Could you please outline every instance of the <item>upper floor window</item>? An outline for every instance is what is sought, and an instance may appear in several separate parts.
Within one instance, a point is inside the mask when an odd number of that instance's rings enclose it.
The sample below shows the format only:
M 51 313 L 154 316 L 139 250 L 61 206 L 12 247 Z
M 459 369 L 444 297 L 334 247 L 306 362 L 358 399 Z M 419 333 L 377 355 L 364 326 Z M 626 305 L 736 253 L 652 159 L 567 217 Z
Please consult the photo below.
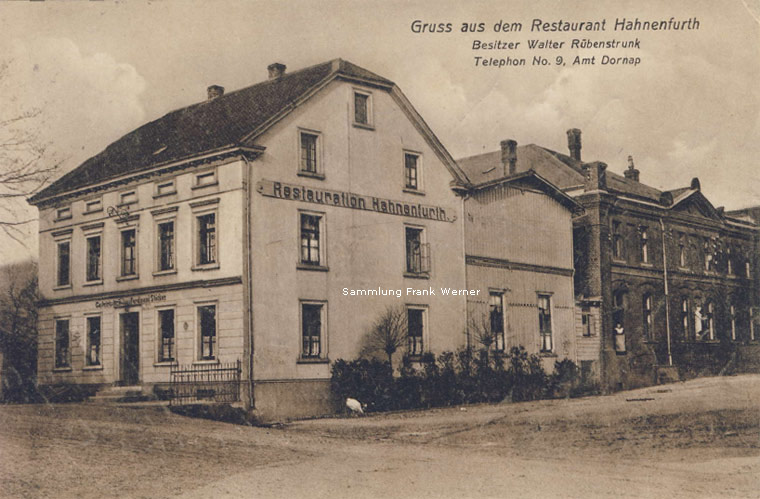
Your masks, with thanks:
M 726 250 L 726 254 L 727 272 L 728 275 L 733 275 L 734 273 L 732 258 L 732 252 L 730 247 L 729 246 Z
M 198 265 L 212 264 L 217 262 L 217 245 L 216 222 L 216 213 L 209 213 L 197 217 L 198 237 Z
M 66 368 L 70 366 L 70 349 L 69 326 L 69 319 L 55 320 L 55 359 L 54 368 Z
M 155 183 L 155 195 L 156 197 L 168 195 L 176 193 L 176 188 L 175 179 Z
M 679 265 L 680 267 L 685 268 L 687 265 L 687 236 L 683 233 L 679 233 L 678 238 Z
M 71 241 L 63 241 L 57 243 L 57 269 L 56 282 L 57 286 L 67 286 L 71 284 L 70 277 L 70 249 Z
M 311 213 L 300 213 L 300 263 L 304 265 L 317 266 L 323 266 L 325 263 L 323 256 L 324 250 L 324 232 L 323 227 L 324 219 L 322 215 Z
M 371 94 L 354 90 L 354 123 L 359 125 L 370 126 L 372 125 Z
M 644 338 L 648 340 L 653 340 L 653 302 L 652 295 L 648 293 L 643 296 L 642 304 L 643 334 Z
M 201 172 L 196 174 L 194 178 L 194 183 L 193 188 L 200 188 L 218 184 L 217 183 L 217 174 L 216 169 L 214 169 Z
M 709 238 L 705 240 L 703 247 L 704 259 L 704 270 L 710 272 L 713 268 L 713 256 L 711 244 Z
M 490 328 L 493 339 L 494 347 L 496 351 L 503 352 L 505 349 L 505 329 L 504 325 L 505 321 L 504 310 L 504 293 L 499 291 L 491 291 L 489 298 L 489 310 Z
M 301 305 L 301 337 L 302 341 L 301 352 L 301 358 L 319 358 L 322 354 L 322 349 L 324 303 L 315 303 L 303 302 Z
M 405 188 L 411 190 L 420 190 L 420 157 L 418 154 L 406 152 L 404 155 Z
M 174 220 L 157 224 L 158 239 L 157 243 L 158 247 L 158 271 L 174 270 L 175 266 L 175 243 Z
M 640 230 L 641 260 L 642 263 L 649 263 L 649 256 L 648 235 L 648 231 L 647 227 L 641 227 Z
M 72 218 L 72 214 L 70 205 L 65 207 L 59 208 L 56 211 L 56 220 L 63 220 Z
M 101 262 L 101 238 L 100 234 L 95 236 L 87 237 L 86 240 L 87 258 L 86 265 L 86 281 L 98 281 L 102 279 Z
M 612 236 L 613 246 L 612 248 L 613 252 L 613 257 L 617 259 L 624 259 L 624 254 L 623 241 L 622 226 L 621 222 L 617 221 L 613 221 L 613 232 Z
M 86 319 L 87 333 L 86 366 L 97 366 L 101 364 L 101 360 L 100 356 L 101 352 L 101 316 L 93 316 Z
M 309 176 L 319 176 L 322 172 L 322 166 L 320 163 L 320 137 L 318 133 L 313 132 L 299 131 L 300 163 L 300 169 L 299 173 Z
M 136 275 L 137 271 L 136 246 L 136 229 L 129 229 L 121 232 L 121 276 L 131 276 Z
M 97 212 L 102 211 L 102 201 L 100 197 L 96 199 L 92 199 L 85 202 L 85 208 L 84 212 L 85 214 Z
M 424 228 L 419 228 L 406 226 L 405 231 L 406 263 L 406 272 L 412 274 L 425 274 L 430 272 L 429 247 L 423 240 L 424 236 Z
M 538 294 L 538 313 L 539 323 L 540 345 L 540 351 L 546 353 L 553 352 L 553 337 L 551 311 L 551 295 L 545 294 Z
M 138 200 L 136 191 L 135 190 L 124 192 L 119 194 L 119 205 L 127 205 L 136 203 Z
M 420 307 L 407 307 L 407 323 L 408 335 L 407 339 L 408 343 L 408 354 L 411 356 L 420 356 L 424 351 L 424 346 L 423 342 L 425 322 L 425 309 Z
M 215 360 L 217 357 L 217 330 L 216 305 L 205 305 L 198 307 L 199 339 L 199 360 Z

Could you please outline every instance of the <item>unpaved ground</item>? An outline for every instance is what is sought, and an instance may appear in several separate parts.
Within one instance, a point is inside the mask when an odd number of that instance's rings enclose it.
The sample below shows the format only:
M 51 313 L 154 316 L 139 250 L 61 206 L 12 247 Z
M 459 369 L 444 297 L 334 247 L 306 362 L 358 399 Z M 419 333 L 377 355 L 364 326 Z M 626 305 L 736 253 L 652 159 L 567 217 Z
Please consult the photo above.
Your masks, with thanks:
M 472 406 L 354 418 L 321 419 L 292 423 L 277 429 L 251 428 L 179 417 L 160 407 L 116 407 L 89 405 L 19 406 L 0 407 L 0 494 L 4 497 L 282 497 L 295 498 L 398 497 L 760 497 L 760 375 L 722 378 L 711 378 L 586 399 Z

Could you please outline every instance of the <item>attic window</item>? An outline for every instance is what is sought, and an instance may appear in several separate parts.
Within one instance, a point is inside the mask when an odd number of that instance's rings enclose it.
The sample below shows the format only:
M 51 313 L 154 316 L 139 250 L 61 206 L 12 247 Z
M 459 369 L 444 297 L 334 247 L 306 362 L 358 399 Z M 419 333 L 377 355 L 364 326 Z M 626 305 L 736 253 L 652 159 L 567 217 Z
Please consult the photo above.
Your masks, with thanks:
M 155 197 L 157 197 L 176 193 L 176 188 L 174 179 L 167 181 L 156 183 Z
M 216 170 L 209 170 L 204 172 L 196 174 L 194 180 L 194 184 L 193 188 L 200 188 L 218 184 L 217 183 Z
M 164 145 L 160 147 L 160 148 L 153 152 L 153 155 L 157 155 L 163 152 L 168 148 L 166 147 L 168 146 Z
M 69 207 L 65 207 L 57 209 L 56 214 L 56 220 L 62 220 L 69 219 L 72 217 L 71 208 Z
M 138 201 L 136 191 L 132 191 L 124 192 L 120 194 L 120 205 L 127 205 L 135 203 Z
M 92 213 L 102 211 L 102 200 L 99 198 L 93 199 L 85 202 L 85 209 L 84 213 Z

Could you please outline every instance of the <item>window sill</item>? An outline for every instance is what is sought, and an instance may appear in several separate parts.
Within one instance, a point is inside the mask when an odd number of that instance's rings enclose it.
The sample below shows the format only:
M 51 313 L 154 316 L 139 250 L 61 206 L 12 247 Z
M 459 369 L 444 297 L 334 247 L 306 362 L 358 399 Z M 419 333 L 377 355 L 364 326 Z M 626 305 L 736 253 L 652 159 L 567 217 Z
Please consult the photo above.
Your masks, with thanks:
M 612 260 L 613 263 L 622 264 L 627 264 L 627 260 L 623 258 L 613 257 Z
M 201 271 L 216 270 L 220 268 L 220 267 L 219 263 L 212 263 L 210 264 L 196 265 L 191 268 L 192 271 Z
M 64 285 L 54 286 L 53 289 L 55 291 L 65 290 L 68 289 L 72 289 L 72 285 L 70 284 L 66 284 L 68 285 Z
M 54 219 L 53 222 L 56 223 L 64 221 L 71 220 L 72 218 L 71 214 L 70 216 L 59 218 Z
M 199 185 L 195 185 L 191 187 L 191 190 L 196 190 L 205 188 L 210 187 L 218 186 L 219 185 L 218 181 L 215 181 L 215 182 L 207 184 Z
M 137 274 L 133 274 L 131 275 L 119 276 L 114 279 L 118 282 L 133 280 L 135 280 L 139 279 L 139 275 Z
M 158 194 L 154 194 L 152 199 L 156 199 L 164 197 L 172 196 L 177 194 L 177 193 L 176 189 L 175 191 Z
M 104 369 L 103 365 L 93 365 L 91 366 L 85 366 L 81 369 L 84 371 L 101 371 Z
M 540 357 L 547 358 L 558 358 L 558 354 L 553 352 L 540 352 L 539 355 Z
M 52 370 L 52 372 L 57 373 L 67 372 L 71 372 L 72 371 L 72 367 L 57 367 Z
M 316 265 L 300 263 L 295 267 L 299 270 L 325 272 L 329 271 L 329 267 L 328 266 Z
M 90 211 L 85 211 L 81 213 L 84 215 L 89 215 L 103 212 L 103 211 L 102 207 L 101 209 Z
M 642 267 L 649 268 L 653 268 L 654 266 L 654 264 L 649 262 L 639 262 L 639 265 Z
M 366 123 L 367 124 L 364 123 L 354 122 L 353 125 L 356 128 L 358 128 L 373 131 L 376 129 L 373 125 Z
M 168 269 L 170 270 L 165 270 L 157 271 L 153 272 L 153 276 L 157 277 L 160 276 L 176 274 L 178 270 L 174 269 Z
M 138 203 L 138 201 L 133 201 L 131 202 L 121 203 L 116 205 L 117 208 L 129 208 L 130 206 L 137 205 Z
M 679 271 L 684 272 L 690 272 L 691 270 L 690 268 L 686 267 L 679 266 L 678 269 Z
M 85 287 L 103 285 L 103 281 L 101 278 L 100 280 L 92 281 L 88 281 L 82 284 L 83 287 Z
M 426 192 L 419 190 L 406 187 L 402 188 L 403 192 L 416 195 L 423 196 L 424 196 Z
M 207 359 L 203 360 L 197 360 L 193 361 L 192 365 L 213 365 L 220 364 L 220 361 L 217 359 Z
M 325 174 L 321 173 L 310 172 L 301 170 L 300 169 L 296 176 L 310 178 L 321 180 L 325 180 Z
M 426 272 L 415 273 L 406 271 L 403 275 L 405 278 L 422 279 L 430 279 L 430 274 Z
M 159 361 L 161 362 L 156 362 L 152 365 L 155 367 L 171 367 L 171 366 L 176 364 L 176 362 L 174 361 Z
M 329 359 L 320 357 L 321 358 L 299 357 L 296 362 L 298 364 L 329 364 Z

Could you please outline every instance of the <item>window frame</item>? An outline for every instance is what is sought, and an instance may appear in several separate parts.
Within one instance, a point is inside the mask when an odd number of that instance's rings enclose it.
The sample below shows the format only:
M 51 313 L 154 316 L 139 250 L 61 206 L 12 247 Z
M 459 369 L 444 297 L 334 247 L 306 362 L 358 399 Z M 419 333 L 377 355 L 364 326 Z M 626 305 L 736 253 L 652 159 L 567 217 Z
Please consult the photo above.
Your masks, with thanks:
M 595 325 L 593 319 L 593 315 L 591 312 L 591 307 L 587 306 L 583 306 L 581 309 L 581 317 L 582 337 L 586 338 L 595 336 Z
M 297 269 L 304 270 L 311 270 L 326 271 L 329 269 L 327 261 L 327 244 L 326 215 L 324 212 L 320 212 L 308 210 L 297 210 L 297 218 L 298 250 Z M 304 260 L 304 225 L 303 223 L 304 217 L 316 217 L 318 220 L 316 231 L 317 239 L 317 254 L 318 262 L 308 260 Z M 309 245 L 309 254 L 311 254 L 311 245 Z
M 88 286 L 102 284 L 104 279 L 103 257 L 104 241 L 103 233 L 102 229 L 97 231 L 87 232 L 84 235 L 85 246 L 84 277 L 85 275 L 83 286 Z M 91 266 L 93 262 L 91 259 L 91 241 L 98 239 L 97 271 L 97 275 L 93 276 L 91 274 Z
M 192 271 L 205 270 L 220 269 L 220 245 L 221 241 L 220 232 L 220 221 L 218 205 L 218 199 L 213 199 L 190 206 L 193 208 L 192 214 L 193 234 L 192 252 L 193 252 Z M 209 261 L 204 261 L 202 257 L 202 250 L 204 247 L 201 230 L 202 229 L 201 220 L 202 219 L 213 215 L 213 241 L 214 245 L 213 260 Z
M 201 189 L 214 186 L 218 186 L 218 172 L 216 167 L 212 167 L 198 171 L 193 173 L 191 190 Z M 210 178 L 211 180 L 207 182 L 201 182 L 201 178 Z
M 55 216 L 54 220 L 55 222 L 72 219 L 72 214 L 72 210 L 71 205 L 63 206 L 55 209 Z
M 103 323 L 101 314 L 89 314 L 85 316 L 85 365 L 83 369 L 103 369 L 102 350 L 103 330 L 102 325 Z M 92 361 L 92 334 L 91 321 L 97 319 L 98 327 L 97 363 Z
M 363 89 L 353 88 L 351 108 L 352 108 L 353 125 L 359 128 L 374 130 L 374 120 L 373 101 L 372 93 Z M 357 96 L 363 97 L 365 104 L 365 113 L 366 121 L 361 121 L 357 119 L 357 112 L 358 110 L 356 104 L 357 100 Z
M 421 152 L 409 149 L 404 149 L 402 153 L 402 168 L 403 192 L 424 195 L 423 170 L 423 156 Z M 410 178 L 407 174 L 407 157 L 415 157 L 415 167 L 414 169 L 416 186 L 410 186 L 409 179 Z
M 98 197 L 90 198 L 84 201 L 84 207 L 83 214 L 86 215 L 101 212 L 103 211 L 103 207 L 102 196 Z
M 613 259 L 621 261 L 625 261 L 625 247 L 623 233 L 622 234 L 623 223 L 618 220 L 612 220 L 612 255 Z
M 554 335 L 553 318 L 553 293 L 549 292 L 536 292 L 537 300 L 536 305 L 538 312 L 539 338 L 539 352 L 544 355 L 555 353 Z M 547 314 L 542 314 L 543 309 L 541 305 L 541 300 L 545 298 L 548 304 L 548 328 L 544 326 L 547 322 L 545 318 Z M 545 338 L 549 338 L 549 347 L 547 350 Z M 548 336 L 546 333 L 547 328 L 548 330 Z
M 118 193 L 118 198 L 119 202 L 117 206 L 122 207 L 129 206 L 135 204 L 137 204 L 139 200 L 138 197 L 137 189 L 132 189 L 124 191 Z
M 217 301 L 194 302 L 195 310 L 196 331 L 195 346 L 196 353 L 194 359 L 194 363 L 219 363 L 219 309 Z M 203 321 L 201 317 L 201 308 L 213 307 L 214 311 L 214 329 L 209 350 L 210 356 L 204 356 L 204 336 L 209 336 L 204 334 L 203 325 Z
M 299 127 L 296 134 L 297 148 L 297 175 L 303 177 L 313 178 L 321 180 L 325 180 L 325 175 L 323 161 L 323 140 L 322 133 L 316 130 Z M 305 167 L 304 149 L 303 136 L 314 137 L 314 170 L 312 171 Z
M 303 299 L 299 299 L 299 309 L 298 314 L 299 326 L 298 324 L 299 338 L 298 357 L 297 362 L 301 363 L 318 362 L 328 362 L 328 345 L 327 341 L 328 335 L 328 302 L 325 300 Z M 304 312 L 306 307 L 319 307 L 319 315 L 320 325 L 318 341 L 319 352 L 316 354 L 306 352 L 305 343 L 307 336 L 304 329 L 305 323 L 305 316 Z M 313 342 L 314 335 L 309 335 L 309 352 L 312 352 Z
M 736 331 L 737 321 L 737 316 L 736 305 L 732 304 L 729 304 L 729 315 L 730 337 L 731 341 L 736 341 L 737 339 Z
M 654 324 L 654 302 L 653 298 L 654 294 L 651 292 L 645 292 L 642 296 L 642 328 L 645 341 L 655 341 L 653 328 Z
M 430 247 L 427 241 L 427 231 L 425 226 L 410 224 L 404 224 L 404 276 L 414 278 L 429 278 L 431 273 L 432 263 L 431 265 Z M 410 257 L 410 252 L 409 231 L 414 231 L 419 234 L 418 248 L 419 256 L 415 258 Z M 420 262 L 415 266 L 410 263 L 416 259 Z
M 119 275 L 116 280 L 138 279 L 139 275 L 138 264 L 139 266 L 138 249 L 138 231 L 136 226 L 129 226 L 119 230 Z M 124 237 L 126 232 L 133 232 L 132 266 L 132 273 L 125 273 L 126 252 L 125 239 Z
M 406 304 L 407 338 L 407 344 L 406 353 L 409 358 L 415 360 L 421 358 L 427 350 L 428 344 L 428 306 L 423 304 Z M 421 323 L 419 336 L 411 336 L 410 319 L 410 311 L 420 312 Z M 415 338 L 419 337 L 419 343 L 411 339 Z
M 72 369 L 71 364 L 71 321 L 70 317 L 56 317 L 54 320 L 53 340 L 54 338 L 54 356 L 53 371 L 69 371 Z M 65 352 L 59 352 L 59 343 L 62 335 L 59 335 L 59 325 L 64 323 L 66 324 L 65 341 Z
M 177 272 L 178 263 L 177 254 L 177 220 L 176 213 L 172 212 L 170 216 L 160 217 L 154 218 L 154 275 L 158 275 L 173 274 Z M 162 240 L 161 226 L 172 223 L 171 256 L 172 263 L 171 267 L 165 268 L 162 267 L 162 251 L 163 247 Z
M 679 267 L 683 269 L 688 268 L 688 259 L 687 255 L 688 239 L 687 235 L 683 232 L 679 232 L 678 240 L 679 262 Z
M 649 249 L 649 241 L 648 226 L 641 226 L 639 229 L 640 253 L 640 263 L 647 265 L 652 265 Z
M 177 315 L 175 305 L 163 305 L 156 309 L 156 364 L 162 365 L 167 364 L 173 364 L 177 362 L 176 348 L 177 346 Z M 168 358 L 164 357 L 164 342 L 162 314 L 168 312 L 172 312 L 172 340 L 169 349 L 171 356 Z
M 504 353 L 506 350 L 506 302 L 505 298 L 506 292 L 502 289 L 489 289 L 489 300 L 488 304 L 489 316 L 489 325 L 490 331 L 493 336 L 493 344 L 495 352 Z M 497 323 L 500 327 L 500 331 L 494 329 L 494 308 L 500 309 L 500 318 L 497 318 Z M 494 303 L 496 297 L 499 301 Z
M 56 249 L 55 263 L 56 269 L 54 289 L 66 289 L 72 287 L 72 263 L 71 259 L 72 251 L 72 239 L 69 233 L 69 236 L 64 238 L 56 238 L 54 242 Z M 61 247 L 65 245 L 68 246 L 66 270 L 66 282 L 61 282 L 62 269 L 61 260 Z
M 172 179 L 159 180 L 154 183 L 154 192 L 153 197 L 158 198 L 172 195 L 177 193 L 176 178 L 170 178 Z M 164 192 L 160 191 L 163 186 L 169 186 L 170 190 Z

